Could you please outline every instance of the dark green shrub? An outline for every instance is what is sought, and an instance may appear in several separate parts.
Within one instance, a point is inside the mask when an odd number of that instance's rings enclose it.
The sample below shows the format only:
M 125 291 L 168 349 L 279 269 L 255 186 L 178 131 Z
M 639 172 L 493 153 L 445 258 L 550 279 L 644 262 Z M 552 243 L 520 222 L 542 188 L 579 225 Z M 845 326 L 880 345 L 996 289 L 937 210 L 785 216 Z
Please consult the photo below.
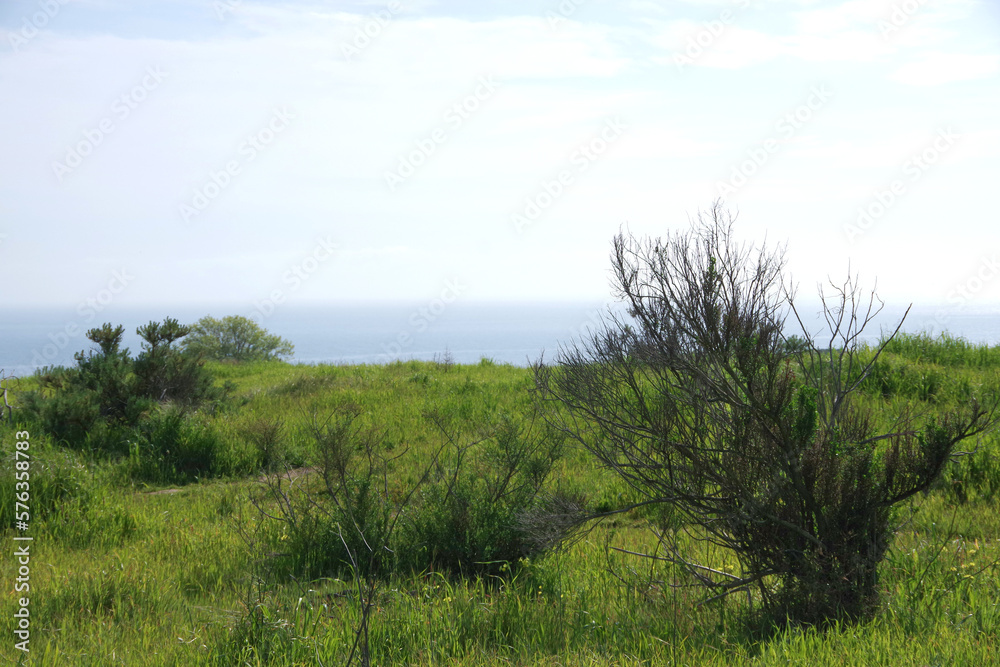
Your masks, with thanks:
M 97 444 L 110 446 L 113 451 L 121 448 L 116 437 L 122 428 L 134 427 L 154 405 L 153 401 L 137 392 L 127 349 L 120 349 L 120 342 L 124 329 L 106 324 L 101 328 L 88 330 L 87 337 L 99 346 L 99 350 L 74 354 L 78 366 L 71 368 L 45 368 L 37 373 L 40 391 L 25 393 L 22 421 L 36 424 L 49 433 L 58 441 L 72 447 L 85 447 Z
M 87 337 L 99 345 L 100 351 L 78 352 L 74 356 L 77 362 L 76 374 L 68 376 L 70 388 L 92 393 L 98 403 L 100 415 L 105 421 L 134 425 L 149 402 L 142 400 L 146 397 L 137 392 L 131 372 L 131 362 L 128 349 L 119 349 L 124 329 L 121 325 L 113 329 L 110 324 L 105 324 L 99 329 L 93 329 L 87 332 Z
M 620 233 L 614 241 L 611 267 L 628 315 L 610 315 L 603 330 L 561 350 L 555 366 L 535 365 L 537 394 L 562 409 L 551 412 L 561 427 L 648 502 L 671 505 L 685 522 L 685 531 L 661 531 L 656 563 L 668 562 L 717 600 L 735 592 L 756 592 L 766 616 L 805 623 L 865 619 L 877 608 L 880 593 L 878 573 L 893 534 L 892 508 L 933 486 L 960 442 L 995 427 L 1000 397 L 992 387 L 932 417 L 897 401 L 890 415 L 876 414 L 870 397 L 859 397 L 858 388 L 869 379 L 879 392 L 904 392 L 921 401 L 939 400 L 941 373 L 908 363 L 899 375 L 879 357 L 888 353 L 892 335 L 873 350 L 859 343 L 878 311 L 876 296 L 864 296 L 851 278 L 821 299 L 829 334 L 820 350 L 803 324 L 807 350 L 791 355 L 784 333 L 787 314 L 799 315 L 783 272 L 784 254 L 741 244 L 732 238 L 733 220 L 716 204 L 706 217 L 701 215 L 688 232 L 643 241 Z M 725 572 L 700 559 L 721 547 L 739 562 L 738 572 Z M 686 538 L 712 546 L 699 554 Z
M 561 457 L 563 437 L 553 431 L 529 422 L 523 423 L 508 415 L 502 415 L 496 422 L 480 429 L 480 438 L 462 446 L 456 436 L 448 436 L 456 451 L 437 470 L 433 478 L 426 482 L 412 508 L 408 510 L 399 536 L 394 545 L 402 566 L 414 570 L 434 569 L 462 573 L 500 573 L 505 565 L 535 554 L 543 547 L 523 520 L 543 499 L 543 489 L 555 463 Z
M 378 433 L 360 427 L 356 421 L 357 411 L 348 409 L 336 413 L 322 423 L 314 420 L 311 430 L 318 450 L 317 474 L 298 477 L 290 470 L 270 474 L 250 499 L 261 517 L 276 520 L 281 551 L 272 567 L 282 568 L 301 576 L 313 577 L 349 573 L 364 576 L 382 573 L 391 567 L 392 561 L 389 546 L 390 519 L 392 507 L 387 488 L 388 461 L 385 444 Z M 252 546 L 256 538 L 246 536 Z
M 176 407 L 154 413 L 133 431 L 129 446 L 126 474 L 129 479 L 156 484 L 182 484 L 205 477 L 218 476 L 230 472 L 221 466 L 222 441 L 214 429 L 204 424 Z
M 242 427 L 241 431 L 243 436 L 252 446 L 257 458 L 257 468 L 265 472 L 273 472 L 281 469 L 287 463 L 287 448 L 285 439 L 284 424 L 282 420 L 275 418 L 258 417 Z
M 204 402 L 219 400 L 223 392 L 215 387 L 211 376 L 204 367 L 204 361 L 200 355 L 189 351 L 182 352 L 173 342 L 190 334 L 192 327 L 182 326 L 175 319 L 166 318 L 162 324 L 151 322 L 136 331 L 143 339 L 143 350 L 136 358 L 132 366 L 135 377 L 134 389 L 137 394 L 160 403 L 169 402 L 188 407 L 196 406 Z
M 75 371 L 60 368 L 55 369 L 44 369 L 39 375 L 40 386 L 53 392 L 50 397 L 46 397 L 43 392 L 28 392 L 22 395 L 22 404 L 19 416 L 22 422 L 36 425 L 59 442 L 70 445 L 79 445 L 85 441 L 88 433 L 92 432 L 96 424 L 101 419 L 99 402 L 93 391 L 61 391 L 72 382 L 69 377 Z
M 308 501 L 300 502 L 298 517 L 289 523 L 284 553 L 292 570 L 308 577 L 336 575 L 343 576 L 385 575 L 392 568 L 392 553 L 388 547 L 388 531 L 390 520 L 390 508 L 370 480 L 352 479 L 343 487 L 335 488 L 336 499 L 328 505 L 315 505 Z
M 189 328 L 168 317 L 161 323 L 151 322 L 136 331 L 143 339 L 143 351 L 133 360 L 120 345 L 124 329 L 107 324 L 88 331 L 87 336 L 99 349 L 75 354 L 77 365 L 72 368 L 44 369 L 38 373 L 40 391 L 26 393 L 20 417 L 25 423 L 36 424 L 62 444 L 105 455 L 128 456 L 125 468 L 134 480 L 173 483 L 218 473 L 219 442 L 214 432 L 185 419 L 190 410 L 207 403 L 214 405 L 224 397 L 227 388 L 216 388 L 200 357 L 180 351 L 175 342 L 189 333 Z
M 456 573 L 500 573 L 507 564 L 545 549 L 523 517 L 548 499 L 543 489 L 562 450 L 562 437 L 532 420 L 521 421 L 506 414 L 481 428 L 478 439 L 467 443 L 449 431 L 440 417 L 433 417 L 454 450 L 445 460 L 436 455 L 415 487 L 405 494 L 390 488 L 388 481 L 393 454 L 382 436 L 358 426 L 356 411 L 345 410 L 312 428 L 318 452 L 317 475 L 297 477 L 290 471 L 270 475 L 253 499 L 260 514 L 276 519 L 281 563 L 295 573 L 309 577 L 352 574 L 363 576 L 383 575 L 393 570 L 443 570 Z

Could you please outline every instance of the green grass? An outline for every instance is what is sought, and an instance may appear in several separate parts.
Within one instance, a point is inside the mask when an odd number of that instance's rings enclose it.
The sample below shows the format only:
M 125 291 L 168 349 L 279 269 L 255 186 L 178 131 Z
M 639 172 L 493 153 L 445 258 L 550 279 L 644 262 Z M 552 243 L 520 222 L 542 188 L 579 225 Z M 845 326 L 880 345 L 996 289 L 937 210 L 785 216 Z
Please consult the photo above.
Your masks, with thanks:
M 530 407 L 531 373 L 526 369 L 490 363 L 466 366 L 408 362 L 381 366 L 295 366 L 279 363 L 211 366 L 220 384 L 229 379 L 237 388 L 228 408 L 191 419 L 192 437 L 212 438 L 220 462 L 209 475 L 176 477 L 167 485 L 139 469 L 144 458 L 64 449 L 40 433 L 31 432 L 31 665 L 343 665 L 350 651 L 359 616 L 358 592 L 349 574 L 308 581 L 276 574 L 260 564 L 262 552 L 280 550 L 287 538 L 276 525 L 263 525 L 253 549 L 236 528 L 253 531 L 255 515 L 247 500 L 265 463 L 259 442 L 268 441 L 272 460 L 295 466 L 316 464 L 310 424 L 338 410 L 356 410 L 360 425 L 380 432 L 397 459 L 390 482 L 400 490 L 411 487 L 445 436 L 427 419 L 430 412 L 458 432 L 503 413 L 522 413 Z M 515 564 L 498 576 L 459 577 L 433 571 L 391 574 L 376 590 L 369 630 L 373 664 L 452 665 L 772 665 L 988 665 L 1000 649 L 1000 536 L 998 439 L 984 436 L 978 451 L 955 464 L 932 493 L 899 513 L 906 520 L 882 569 L 883 607 L 871 622 L 830 628 L 769 631 L 756 625 L 744 595 L 699 607 L 697 593 L 661 584 L 675 580 L 673 572 L 617 551 L 655 549 L 656 543 L 641 512 L 604 523 L 569 548 Z M 875 404 L 905 400 L 941 410 L 993 377 L 998 353 L 946 342 L 907 339 L 884 355 L 890 373 L 940 374 L 940 386 L 933 392 L 871 385 L 865 396 Z M 583 452 L 572 447 L 556 466 L 558 484 L 586 491 L 595 503 L 614 502 L 626 491 Z M 6 529 L 0 567 L 5 593 L 0 610 L 0 664 L 16 664 L 24 656 L 13 647 L 16 564 L 12 551 L 14 529 Z M 6 527 L 13 522 L 13 428 L 0 424 L 3 458 L 0 514 Z M 703 555 L 718 567 L 733 566 L 722 552 Z
M 900 333 L 887 343 L 885 350 L 888 354 L 911 361 L 933 364 L 954 368 L 974 368 L 979 369 L 1000 368 L 1000 346 L 991 346 L 972 343 L 962 338 L 957 338 L 945 332 L 934 338 L 928 333 Z

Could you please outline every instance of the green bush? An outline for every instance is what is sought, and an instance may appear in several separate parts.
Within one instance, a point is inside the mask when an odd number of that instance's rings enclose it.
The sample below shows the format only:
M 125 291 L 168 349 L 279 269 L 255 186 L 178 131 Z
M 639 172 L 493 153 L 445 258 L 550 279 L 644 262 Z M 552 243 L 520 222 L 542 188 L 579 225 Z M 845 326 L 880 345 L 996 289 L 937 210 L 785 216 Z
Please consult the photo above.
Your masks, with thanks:
M 685 232 L 643 240 L 621 232 L 613 241 L 612 264 L 616 292 L 628 313 L 608 319 L 602 329 L 561 349 L 554 366 L 538 363 L 534 369 L 539 398 L 565 410 L 553 413 L 572 438 L 649 502 L 672 506 L 687 525 L 683 531 L 660 531 L 655 562 L 675 565 L 705 591 L 706 600 L 751 591 L 759 596 L 762 617 L 805 624 L 866 620 L 878 607 L 883 592 L 878 573 L 894 536 L 893 508 L 933 486 L 959 444 L 991 429 L 1000 421 L 1000 393 L 989 387 L 959 403 L 952 402 L 944 373 L 920 358 L 896 366 L 889 338 L 874 350 L 858 343 L 873 317 L 874 294 L 864 295 L 852 277 L 820 294 L 831 347 L 819 350 L 807 330 L 804 344 L 783 335 L 790 310 L 799 315 L 784 273 L 784 251 L 740 243 L 733 236 L 734 218 L 717 203 Z M 876 391 L 947 405 L 938 412 L 902 399 L 886 406 L 857 391 L 867 375 Z M 739 563 L 736 573 L 714 569 L 705 555 L 720 548 Z M 904 339 L 897 351 L 911 353 L 912 342 Z M 702 553 L 690 541 L 706 545 Z
M 36 425 L 62 444 L 71 445 L 84 443 L 100 419 L 100 406 L 93 392 L 83 390 L 73 391 L 60 391 L 73 382 L 69 377 L 73 371 L 61 369 L 44 369 L 38 376 L 41 386 L 47 389 L 52 389 L 54 393 L 49 397 L 38 391 L 28 392 L 23 395 L 21 409 L 18 415 L 19 423 Z
M 240 316 L 227 316 L 220 320 L 206 315 L 191 327 L 191 336 L 186 339 L 183 344 L 185 351 L 195 353 L 214 360 L 228 360 L 240 362 L 272 360 L 291 356 L 295 350 L 292 343 L 268 332 L 251 319 Z
M 134 376 L 134 390 L 136 394 L 160 403 L 170 402 L 189 407 L 196 406 L 204 402 L 219 400 L 221 392 L 215 388 L 211 374 L 204 369 L 202 357 L 196 353 L 184 352 L 173 346 L 174 342 L 189 335 L 193 328 L 179 325 L 176 319 L 166 318 L 162 324 L 151 322 L 136 331 L 144 340 L 142 353 L 136 357 L 132 365 Z
M 225 397 L 229 387 L 217 388 L 199 356 L 181 351 L 175 342 L 189 333 L 189 328 L 168 317 L 161 323 L 152 322 L 137 329 L 143 340 L 143 351 L 134 359 L 120 346 L 124 327 L 107 324 L 87 332 L 87 336 L 99 349 L 75 354 L 77 365 L 71 368 L 45 368 L 36 375 L 40 389 L 25 393 L 18 417 L 19 423 L 36 425 L 61 444 L 103 456 L 127 457 L 123 468 L 129 479 L 148 482 L 171 483 L 189 481 L 203 476 L 220 474 L 231 461 L 220 457 L 221 442 L 213 430 L 189 418 L 195 408 L 206 405 L 214 407 Z
M 147 482 L 168 484 L 194 481 L 202 477 L 217 476 L 226 472 L 219 467 L 221 443 L 214 429 L 200 423 L 177 409 L 169 409 L 150 416 L 136 431 L 136 438 L 130 442 L 129 477 L 134 480 Z
M 403 565 L 417 571 L 431 569 L 468 574 L 501 572 L 503 566 L 533 553 L 518 522 L 518 512 L 520 508 L 516 502 L 496 503 L 490 501 L 481 482 L 466 477 L 457 481 L 450 490 L 441 484 L 430 487 L 420 498 L 420 508 L 413 512 L 397 548 Z
M 353 574 L 362 576 L 386 574 L 392 568 L 392 555 L 388 547 L 390 508 L 371 480 L 353 479 L 335 491 L 336 495 L 329 504 L 315 504 L 307 500 L 299 504 L 300 513 L 297 519 L 289 523 L 284 553 L 292 570 L 309 577 Z
M 545 486 L 554 465 L 562 455 L 562 436 L 544 427 L 535 430 L 535 423 L 506 414 L 480 429 L 480 438 L 466 445 L 457 445 L 454 454 L 426 484 L 413 507 L 409 509 L 395 546 L 402 568 L 414 570 L 434 569 L 462 573 L 500 573 L 509 564 L 538 552 L 543 547 L 522 519 L 543 500 Z M 459 443 L 458 437 L 448 436 L 452 443 Z
M 311 577 L 354 572 L 360 575 L 380 573 L 386 569 L 391 556 L 388 546 L 391 505 L 385 484 L 388 467 L 384 443 L 377 433 L 360 428 L 356 422 L 357 410 L 341 410 L 322 423 L 314 422 L 311 430 L 317 446 L 319 478 L 294 479 L 290 470 L 270 474 L 251 498 L 261 518 L 276 520 L 280 551 L 275 567 L 288 569 L 296 574 Z M 256 538 L 247 537 L 248 542 L 254 543 Z
M 137 390 L 128 351 L 119 347 L 124 328 L 105 324 L 101 328 L 88 330 L 87 337 L 99 346 L 99 351 L 79 352 L 74 355 L 77 365 L 72 368 L 45 368 L 37 373 L 40 390 L 25 394 L 22 420 L 37 424 L 63 444 L 78 447 L 87 443 L 89 434 L 103 427 L 134 426 L 155 403 Z
M 38 372 L 40 391 L 26 393 L 23 417 L 40 425 L 60 441 L 72 446 L 86 442 L 86 436 L 102 422 L 109 426 L 135 427 L 162 403 L 171 403 L 188 408 L 223 398 L 225 391 L 214 387 L 212 378 L 198 357 L 182 353 L 172 342 L 188 334 L 188 328 L 180 326 L 175 319 L 168 318 L 161 324 L 151 322 L 136 331 L 144 339 L 142 352 L 133 360 L 120 345 L 125 328 L 109 324 L 87 331 L 87 338 L 98 345 L 99 349 L 75 354 L 77 365 L 72 368 L 45 368 Z
M 289 457 L 283 420 L 258 417 L 243 426 L 241 433 L 246 442 L 250 443 L 256 458 L 255 468 L 268 472 L 279 470 L 285 465 L 289 463 Z
M 560 436 L 530 421 L 505 415 L 480 428 L 478 439 L 466 443 L 456 434 L 446 433 L 447 426 L 437 417 L 433 417 L 454 450 L 445 460 L 438 455 L 428 464 L 415 489 L 392 489 L 387 482 L 394 460 L 385 437 L 359 426 L 357 410 L 344 410 L 312 429 L 318 452 L 317 473 L 313 478 L 296 479 L 287 473 L 271 474 L 253 499 L 260 515 L 278 520 L 271 533 L 285 567 L 300 576 L 361 575 L 384 575 L 394 571 L 442 570 L 457 573 L 501 573 L 508 564 L 539 552 L 544 546 L 521 519 L 543 501 L 545 484 L 563 449 Z

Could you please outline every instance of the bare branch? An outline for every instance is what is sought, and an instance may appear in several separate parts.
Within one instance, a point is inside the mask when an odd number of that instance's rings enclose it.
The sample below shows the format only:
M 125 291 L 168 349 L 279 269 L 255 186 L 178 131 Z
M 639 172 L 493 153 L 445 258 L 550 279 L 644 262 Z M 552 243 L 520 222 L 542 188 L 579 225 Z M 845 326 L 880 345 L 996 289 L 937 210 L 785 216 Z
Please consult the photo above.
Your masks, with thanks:
M 910 312 L 872 349 L 862 337 L 885 307 L 874 292 L 863 293 L 851 272 L 843 283 L 819 287 L 828 337 L 826 347 L 820 350 L 795 301 L 795 287 L 783 278 L 784 249 L 756 248 L 733 240 L 733 220 L 717 203 L 693 220 L 689 231 L 641 241 L 621 231 L 613 240 L 611 258 L 616 293 L 628 314 L 609 313 L 603 329 L 560 349 L 555 365 L 534 365 L 537 392 L 555 428 L 580 443 L 644 499 L 621 510 L 657 503 L 669 505 L 699 533 L 691 538 L 735 553 L 745 573 L 733 588 L 760 587 L 763 604 L 788 604 L 820 619 L 829 614 L 865 615 L 878 595 L 878 565 L 889 547 L 891 506 L 930 487 L 961 441 L 995 425 L 998 397 L 987 410 L 974 404 L 935 423 L 932 416 L 907 409 L 890 416 L 891 429 L 880 430 L 870 409 L 855 399 Z M 652 555 L 654 562 L 673 562 L 710 589 L 720 586 L 718 568 L 684 557 L 672 543 L 670 556 Z M 561 508 L 552 511 L 552 533 L 571 539 L 583 530 L 585 512 Z M 789 315 L 804 334 L 803 350 L 790 351 L 784 325 Z M 765 576 L 776 588 L 767 591 Z

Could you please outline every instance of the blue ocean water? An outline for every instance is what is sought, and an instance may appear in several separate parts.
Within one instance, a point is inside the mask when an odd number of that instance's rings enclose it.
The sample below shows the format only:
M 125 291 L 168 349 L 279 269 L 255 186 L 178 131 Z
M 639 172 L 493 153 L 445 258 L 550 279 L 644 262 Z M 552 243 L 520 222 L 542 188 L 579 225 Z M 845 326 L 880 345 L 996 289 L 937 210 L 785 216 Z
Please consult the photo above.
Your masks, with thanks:
M 438 301 L 421 304 L 379 304 L 283 305 L 265 318 L 243 306 L 110 308 L 98 313 L 92 309 L 26 308 L 0 310 L 0 368 L 8 374 L 27 375 L 44 365 L 74 365 L 73 353 L 93 347 L 83 332 L 108 321 L 126 327 L 125 345 L 136 353 L 141 346 L 134 329 L 143 324 L 170 316 L 188 324 L 208 314 L 217 317 L 234 314 L 255 316 L 267 330 L 291 341 L 295 346 L 294 363 L 370 364 L 412 359 L 429 360 L 448 352 L 456 363 L 476 363 L 483 358 L 524 367 L 544 355 L 552 360 L 561 343 L 572 341 L 598 322 L 608 307 L 599 303 L 445 303 Z M 1000 344 L 1000 308 L 975 312 L 930 306 L 913 308 L 902 330 L 937 334 L 945 330 L 976 343 Z M 874 342 L 885 329 L 892 331 L 903 310 L 887 308 L 867 330 L 863 340 Z M 801 306 L 802 317 L 814 318 L 819 307 Z M 807 323 L 813 333 L 822 329 L 821 321 L 814 319 Z
M 242 315 L 253 318 L 269 331 L 291 341 L 295 347 L 294 363 L 370 364 L 413 359 L 431 360 L 448 352 L 456 363 L 476 363 L 485 356 L 499 363 L 527 366 L 544 352 L 555 352 L 559 343 L 580 335 L 582 328 L 597 321 L 604 307 L 600 303 L 524 304 L 496 303 L 450 304 L 434 301 L 427 303 L 382 303 L 375 305 L 346 304 L 303 306 L 283 305 L 263 319 L 257 310 L 231 306 L 109 308 L 97 314 L 91 309 L 18 308 L 0 309 L 0 370 L 23 376 L 45 365 L 74 365 L 73 353 L 94 347 L 84 332 L 105 322 L 125 325 L 124 345 L 136 353 L 141 347 L 135 328 L 152 320 L 172 317 L 189 324 L 204 316 Z

